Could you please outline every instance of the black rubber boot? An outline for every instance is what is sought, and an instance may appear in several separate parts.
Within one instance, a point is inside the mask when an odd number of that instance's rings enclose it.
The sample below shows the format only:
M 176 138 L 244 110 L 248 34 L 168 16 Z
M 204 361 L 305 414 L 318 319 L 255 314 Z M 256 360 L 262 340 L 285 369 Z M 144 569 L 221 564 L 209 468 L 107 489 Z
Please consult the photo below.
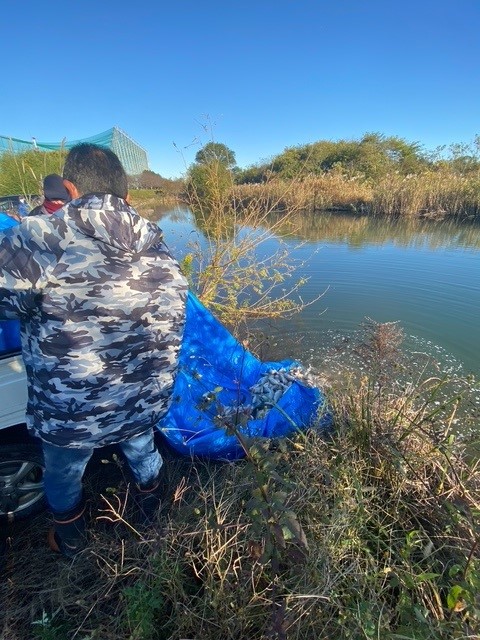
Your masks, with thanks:
M 87 542 L 86 537 L 85 508 L 85 503 L 83 500 L 78 506 L 66 512 L 61 513 L 53 512 L 54 520 L 54 527 L 49 531 L 48 538 L 48 542 L 51 549 L 56 552 L 62 554 L 68 558 L 72 558 L 85 548 Z
M 164 489 L 163 474 L 163 469 L 157 478 L 146 486 L 136 486 L 136 500 L 138 508 L 138 512 L 137 525 L 141 527 L 149 527 L 153 525 L 158 511 L 161 505 L 161 498 Z

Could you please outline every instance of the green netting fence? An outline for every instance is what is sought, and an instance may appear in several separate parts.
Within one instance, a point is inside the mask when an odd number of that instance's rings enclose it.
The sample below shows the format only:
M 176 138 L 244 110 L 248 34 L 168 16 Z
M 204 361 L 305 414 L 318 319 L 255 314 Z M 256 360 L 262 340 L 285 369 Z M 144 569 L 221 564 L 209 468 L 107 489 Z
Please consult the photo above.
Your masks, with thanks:
M 123 131 L 117 127 L 112 127 L 111 129 L 93 136 L 79 140 L 69 141 L 65 139 L 58 143 L 52 143 L 38 142 L 34 137 L 29 141 L 7 136 L 0 135 L 0 154 L 7 152 L 19 153 L 36 149 L 43 151 L 67 149 L 67 150 L 80 143 L 91 143 L 106 147 L 115 152 L 119 158 L 128 175 L 140 175 L 144 170 L 148 170 L 148 160 L 146 150 L 137 143 Z

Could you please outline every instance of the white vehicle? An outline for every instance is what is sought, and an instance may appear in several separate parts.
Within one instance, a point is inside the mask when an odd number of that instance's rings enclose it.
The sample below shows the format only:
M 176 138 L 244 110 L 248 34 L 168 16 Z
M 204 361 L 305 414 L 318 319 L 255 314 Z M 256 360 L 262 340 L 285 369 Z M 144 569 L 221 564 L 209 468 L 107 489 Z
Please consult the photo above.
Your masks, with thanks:
M 28 434 L 25 424 L 25 413 L 27 397 L 26 375 L 20 351 L 0 351 L 0 520 L 10 522 L 28 517 L 42 510 L 45 506 L 43 484 L 43 461 L 40 443 Z
M 45 505 L 43 485 L 43 459 L 40 441 L 28 435 L 25 423 L 25 413 L 27 398 L 26 377 L 20 350 L 18 331 L 12 340 L 12 328 L 15 323 L 0 321 L 0 523 L 26 518 L 43 509 Z M 0 198 L 1 209 L 13 208 L 18 212 L 24 199 L 20 196 L 10 196 Z M 1 229 L 8 228 L 12 219 L 0 212 Z

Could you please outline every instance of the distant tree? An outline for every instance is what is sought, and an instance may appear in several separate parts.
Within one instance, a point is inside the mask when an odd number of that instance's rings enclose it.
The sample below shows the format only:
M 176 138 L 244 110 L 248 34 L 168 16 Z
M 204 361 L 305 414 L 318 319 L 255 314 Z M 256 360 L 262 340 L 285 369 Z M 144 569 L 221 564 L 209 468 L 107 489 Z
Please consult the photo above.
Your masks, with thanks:
M 213 142 L 209 142 L 196 153 L 195 162 L 199 164 L 207 164 L 212 161 L 216 161 L 228 168 L 231 169 L 235 168 L 236 162 L 235 153 L 224 144 Z
M 367 133 L 360 140 L 318 141 L 314 143 L 286 148 L 283 152 L 271 161 L 270 167 L 274 174 L 282 178 L 289 179 L 303 175 L 319 175 L 335 170 L 350 175 L 360 175 L 374 180 L 392 171 L 405 175 L 420 172 L 430 165 L 418 142 L 410 143 L 398 137 L 387 137 L 378 133 Z M 252 168 L 240 174 L 239 181 L 251 182 L 258 181 L 262 170 L 259 164 L 257 174 Z
M 319 174 L 325 172 L 324 161 L 336 148 L 335 143 L 323 142 L 319 142 L 314 144 L 300 145 L 294 147 L 286 148 L 283 153 L 273 159 L 272 164 L 272 168 L 273 172 L 280 175 L 280 177 L 288 179 L 297 177 L 301 174 Z
M 227 194 L 234 183 L 235 176 L 239 171 L 236 165 L 235 153 L 223 143 L 209 142 L 197 152 L 194 163 L 189 167 L 187 179 L 187 192 L 191 201 L 196 206 L 200 205 L 210 210 L 222 207 Z
M 235 182 L 238 184 L 259 184 L 267 182 L 272 175 L 272 168 L 271 163 L 262 163 L 257 165 L 253 165 L 239 171 L 235 175 Z
M 473 144 L 463 143 L 454 143 L 449 145 L 448 150 L 448 158 L 447 162 L 450 169 L 451 169 L 456 173 L 463 175 L 476 171 L 480 168 L 480 139 L 477 135 L 474 140 Z
M 129 175 L 127 176 L 128 180 L 128 186 L 129 190 L 135 189 L 139 189 L 140 187 L 140 174 L 135 174 L 137 175 Z
M 161 175 L 150 170 L 145 170 L 140 174 L 139 183 L 141 188 L 148 189 L 153 189 L 162 188 L 165 180 Z
M 185 182 L 181 179 L 168 179 L 161 176 L 161 175 L 150 170 L 145 170 L 142 174 L 130 176 L 128 178 L 129 189 L 150 189 L 160 194 L 165 195 L 177 196 L 185 190 Z
M 360 142 L 361 151 L 360 158 L 360 163 L 363 163 L 363 172 L 369 177 L 378 177 L 390 171 L 398 171 L 401 175 L 415 174 L 421 172 L 428 167 L 428 162 L 420 144 L 417 142 L 408 142 L 401 138 L 396 136 L 387 137 L 378 133 L 364 134 Z
M 466 155 L 462 156 L 458 156 L 449 160 L 447 164 L 450 169 L 455 173 L 462 175 L 466 175 L 478 171 L 480 168 L 480 159 L 473 155 Z

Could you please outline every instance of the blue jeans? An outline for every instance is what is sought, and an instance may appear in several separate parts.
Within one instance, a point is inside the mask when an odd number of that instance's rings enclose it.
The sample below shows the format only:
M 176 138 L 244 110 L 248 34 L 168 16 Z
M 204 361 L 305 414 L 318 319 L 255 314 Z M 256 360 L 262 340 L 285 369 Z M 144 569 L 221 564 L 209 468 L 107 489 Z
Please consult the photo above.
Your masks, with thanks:
M 44 487 L 47 501 L 52 511 L 56 513 L 63 513 L 75 508 L 82 500 L 82 480 L 86 466 L 93 454 L 94 449 L 79 449 L 60 447 L 42 442 L 45 466 L 44 479 Z M 118 444 L 125 456 L 137 484 L 141 486 L 148 486 L 159 474 L 163 461 L 154 443 L 153 429 L 146 433 Z

